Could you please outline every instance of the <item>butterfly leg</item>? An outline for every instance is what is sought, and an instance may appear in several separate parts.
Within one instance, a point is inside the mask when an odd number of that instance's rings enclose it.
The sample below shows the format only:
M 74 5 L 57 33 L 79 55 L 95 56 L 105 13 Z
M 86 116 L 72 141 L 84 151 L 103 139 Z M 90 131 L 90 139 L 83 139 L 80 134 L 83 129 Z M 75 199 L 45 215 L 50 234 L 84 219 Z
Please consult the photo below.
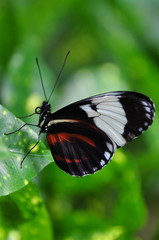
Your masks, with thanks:
M 22 165 L 25 159 L 30 153 L 38 144 L 40 140 L 40 138 L 41 132 L 39 132 L 38 138 L 37 142 L 32 146 L 34 147 L 31 147 L 29 151 L 27 153 L 23 158 L 20 164 L 20 168 L 22 168 Z
M 17 116 L 17 118 L 21 119 L 25 118 L 30 117 L 36 114 L 37 113 L 34 113 L 30 114 L 26 116 Z
M 26 126 L 34 126 L 38 127 L 38 125 L 29 123 L 26 123 L 23 125 L 18 129 L 12 132 L 8 133 L 4 133 L 4 135 L 9 135 L 15 133 L 19 131 Z

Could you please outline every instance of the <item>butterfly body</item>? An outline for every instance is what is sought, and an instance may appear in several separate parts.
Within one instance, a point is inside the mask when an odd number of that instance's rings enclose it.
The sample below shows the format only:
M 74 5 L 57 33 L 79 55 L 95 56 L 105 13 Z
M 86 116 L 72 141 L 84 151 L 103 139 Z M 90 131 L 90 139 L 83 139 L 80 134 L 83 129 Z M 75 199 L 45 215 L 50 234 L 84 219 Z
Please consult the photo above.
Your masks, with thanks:
M 124 91 L 117 91 L 98 95 L 73 103 L 51 114 L 51 105 L 46 101 L 44 101 L 41 107 L 36 108 L 35 113 L 40 114 L 39 123 L 40 133 L 46 133 L 46 137 L 56 164 L 63 170 L 68 173 L 75 176 L 82 176 L 93 173 L 104 167 L 105 165 L 109 163 L 116 149 L 123 146 L 128 142 L 137 137 L 151 125 L 153 120 L 155 111 L 153 103 L 148 97 L 140 93 Z
M 40 133 L 46 133 L 48 129 L 48 124 L 51 120 L 51 105 L 47 102 L 49 101 L 44 101 L 41 106 L 36 108 L 35 111 L 35 113 L 40 115 L 39 117 L 39 121 L 38 126 L 40 129 Z

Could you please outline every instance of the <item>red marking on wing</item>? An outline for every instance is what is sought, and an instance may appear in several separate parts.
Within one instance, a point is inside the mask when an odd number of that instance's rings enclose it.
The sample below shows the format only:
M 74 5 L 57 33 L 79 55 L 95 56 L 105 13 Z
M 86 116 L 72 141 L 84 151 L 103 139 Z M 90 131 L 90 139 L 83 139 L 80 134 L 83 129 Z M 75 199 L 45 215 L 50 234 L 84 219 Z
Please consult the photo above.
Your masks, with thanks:
M 74 163 L 72 162 L 78 163 L 82 161 L 85 161 L 89 159 L 87 157 L 83 157 L 79 160 L 80 159 L 75 159 L 75 158 L 71 160 L 71 159 L 63 157 L 60 155 L 54 154 L 54 158 L 58 160 L 59 161 L 66 161 L 68 163 Z
M 81 140 L 89 144 L 89 145 L 93 145 L 91 146 L 96 147 L 95 143 L 89 138 L 79 134 L 75 134 L 67 133 L 63 132 L 63 133 L 52 134 L 48 134 L 47 137 L 47 139 L 49 143 L 54 145 L 55 144 L 58 142 L 65 142 L 63 141 L 73 142 L 73 137 L 74 139 L 76 138 Z

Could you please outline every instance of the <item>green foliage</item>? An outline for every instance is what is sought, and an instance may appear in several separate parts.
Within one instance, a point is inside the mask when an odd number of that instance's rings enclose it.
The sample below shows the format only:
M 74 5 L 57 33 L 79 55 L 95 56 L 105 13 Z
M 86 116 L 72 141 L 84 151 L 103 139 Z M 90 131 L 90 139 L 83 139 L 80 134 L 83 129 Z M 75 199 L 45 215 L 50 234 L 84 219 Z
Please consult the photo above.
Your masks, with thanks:
M 23 158 L 23 157 L 36 142 L 37 140 L 37 135 L 31 128 L 27 127 L 24 128 L 20 131 L 16 133 L 9 135 L 4 135 L 4 133 L 11 132 L 21 127 L 24 123 L 14 117 L 11 113 L 1 106 L 0 107 L 0 134 L 1 136 L 0 141 L 1 145 L 0 152 L 0 157 L 1 155 L 0 161 L 1 165 L 0 170 L 0 196 L 8 194 L 18 190 L 28 184 L 30 180 L 34 178 L 46 165 L 52 161 L 52 158 L 49 150 L 46 149 L 44 145 L 40 142 L 36 148 L 28 156 L 24 161 L 22 168 L 20 168 L 20 164 Z
M 50 93 L 66 53 L 72 50 L 62 75 L 61 81 L 51 98 L 52 112 L 60 107 L 84 97 L 113 90 L 130 90 L 144 93 L 153 99 L 158 110 L 158 81 L 159 77 L 158 60 L 158 38 L 159 4 L 158 0 L 148 1 L 125 1 L 121 0 L 75 1 L 68 0 L 50 1 L 37 0 L 33 1 L 21 1 L 1 0 L 0 5 L 0 99 L 1 103 L 0 112 L 0 240 L 13 239 L 18 240 L 29 239 L 90 240 L 156 240 L 159 236 L 158 230 L 159 220 L 158 206 L 159 196 L 158 186 L 159 166 L 158 162 L 159 150 L 158 126 L 159 122 L 157 112 L 153 126 L 137 140 L 131 143 L 122 150 L 117 150 L 111 163 L 96 174 L 82 178 L 74 178 L 61 171 L 54 163 L 50 164 L 53 160 L 49 151 L 41 141 L 38 147 L 25 159 L 24 166 L 20 170 L 20 161 L 29 149 L 37 140 L 37 129 L 26 127 L 19 132 L 12 135 L 4 136 L 5 132 L 13 131 L 25 124 L 14 116 L 24 116 L 34 112 L 35 107 L 40 106 L 44 98 L 40 83 L 38 71 L 34 60 L 38 56 L 40 64 L 47 95 Z M 34 116 L 23 120 L 32 123 L 38 123 L 38 117 Z M 32 178 L 36 181 L 37 186 L 31 182 Z
M 0 234 L 0 239 L 22 239 L 26 240 L 31 239 L 35 240 L 38 239 L 46 239 L 48 240 L 53 239 L 50 221 L 47 211 L 45 207 L 42 199 L 40 196 L 36 186 L 30 183 L 29 185 L 25 187 L 21 190 L 15 193 L 10 194 L 10 195 L 5 197 L 1 197 L 0 202 L 0 215 L 1 219 Z
M 52 201 L 48 203 L 49 209 L 51 209 L 52 215 L 54 221 L 55 233 L 59 235 L 59 239 L 63 239 L 62 235 L 72 239 L 95 239 L 99 234 L 99 239 L 119 239 L 123 239 L 130 238 L 133 234 L 142 224 L 146 216 L 145 205 L 141 196 L 141 192 L 139 184 L 139 178 L 133 163 L 133 158 L 131 155 L 127 156 L 122 152 L 118 151 L 110 164 L 102 170 L 94 175 L 83 178 L 72 178 L 70 181 L 70 177 L 60 171 L 55 172 L 54 166 L 45 169 L 41 178 L 41 182 L 43 189 L 47 189 L 45 193 L 49 199 L 51 197 Z M 48 178 L 45 178 L 46 175 L 45 170 L 48 174 Z

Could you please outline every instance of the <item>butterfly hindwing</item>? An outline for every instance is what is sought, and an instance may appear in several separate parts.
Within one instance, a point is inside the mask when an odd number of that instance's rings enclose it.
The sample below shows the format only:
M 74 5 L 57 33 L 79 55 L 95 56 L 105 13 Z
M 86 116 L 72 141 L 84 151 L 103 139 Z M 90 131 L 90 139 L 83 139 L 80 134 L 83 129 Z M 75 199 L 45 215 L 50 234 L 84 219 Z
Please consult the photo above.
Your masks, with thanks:
M 72 175 L 81 176 L 93 173 L 97 171 L 109 162 L 116 148 L 122 147 L 128 142 L 138 136 L 151 125 L 154 115 L 154 107 L 152 102 L 149 98 L 142 94 L 134 92 L 112 92 L 98 95 L 76 102 L 67 106 L 52 114 L 51 120 L 48 124 L 47 139 L 52 153 L 56 163 L 63 170 L 71 174 Z
M 47 139 L 50 146 L 51 151 L 57 165 L 63 170 L 67 172 L 72 175 L 81 176 L 94 173 L 103 167 L 109 162 L 114 152 L 114 146 L 111 140 L 104 133 L 94 126 L 89 124 L 86 122 L 79 120 L 68 120 L 66 121 L 58 122 L 50 128 L 47 134 Z

